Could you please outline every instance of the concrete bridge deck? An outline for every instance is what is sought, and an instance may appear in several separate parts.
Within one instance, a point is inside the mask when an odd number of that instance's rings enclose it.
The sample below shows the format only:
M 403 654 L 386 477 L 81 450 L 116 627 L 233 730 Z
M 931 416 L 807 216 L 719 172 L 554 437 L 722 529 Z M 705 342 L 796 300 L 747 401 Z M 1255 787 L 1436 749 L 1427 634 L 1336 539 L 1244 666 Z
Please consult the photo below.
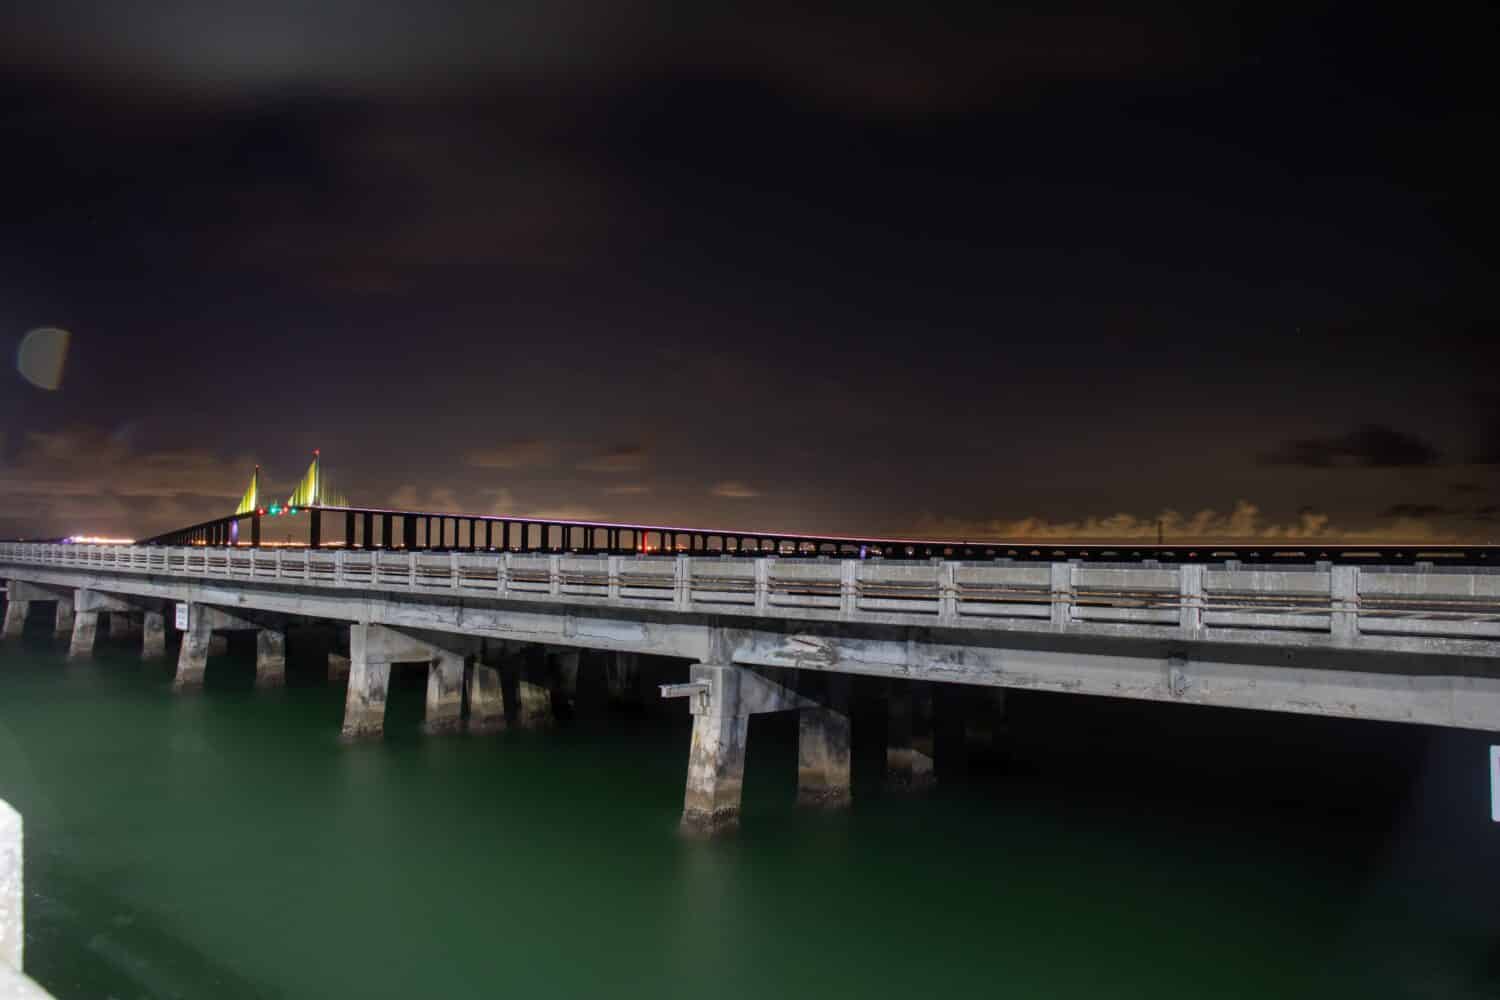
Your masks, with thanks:
M 591 650 L 675 657 L 694 662 L 690 682 L 663 692 L 688 697 L 696 720 L 684 820 L 711 829 L 734 822 L 747 718 L 758 711 L 802 711 L 805 787 L 847 800 L 847 675 L 997 688 L 1019 688 L 1438 725 L 1500 731 L 1500 575 L 1487 567 L 1152 565 L 807 559 L 71 545 L 0 543 L 0 575 L 12 582 L 5 630 L 13 632 L 28 600 L 56 600 L 59 630 L 69 623 L 74 654 L 88 653 L 100 612 L 142 616 L 145 649 L 159 648 L 174 604 L 191 608 L 178 660 L 178 686 L 198 684 L 214 631 L 254 629 L 268 680 L 279 670 L 286 621 L 318 618 L 350 626 L 350 677 L 344 731 L 352 737 L 380 732 L 391 662 L 430 661 L 428 728 L 454 728 L 465 704 L 482 715 L 507 700 L 534 715 L 550 681 L 526 649 Z M 930 767 L 916 737 L 902 736 L 889 760 Z M 891 690 L 894 729 L 912 729 L 907 685 Z M 507 686 L 484 658 L 516 656 L 528 663 Z

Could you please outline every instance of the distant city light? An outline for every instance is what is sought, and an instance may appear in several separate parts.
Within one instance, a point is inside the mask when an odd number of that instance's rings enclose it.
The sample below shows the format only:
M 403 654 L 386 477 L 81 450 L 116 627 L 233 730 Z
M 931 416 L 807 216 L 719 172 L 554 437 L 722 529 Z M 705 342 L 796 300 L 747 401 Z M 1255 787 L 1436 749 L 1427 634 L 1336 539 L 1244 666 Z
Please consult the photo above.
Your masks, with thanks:
M 74 544 L 132 545 L 134 540 L 130 538 L 121 538 L 86 535 L 75 535 L 64 538 L 64 543 Z

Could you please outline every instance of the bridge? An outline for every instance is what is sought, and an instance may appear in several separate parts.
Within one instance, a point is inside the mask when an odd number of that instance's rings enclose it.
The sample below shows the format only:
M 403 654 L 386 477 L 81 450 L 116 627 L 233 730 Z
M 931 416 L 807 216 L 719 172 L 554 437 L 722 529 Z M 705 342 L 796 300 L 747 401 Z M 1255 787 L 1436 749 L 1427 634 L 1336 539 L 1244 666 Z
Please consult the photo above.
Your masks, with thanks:
M 693 719 L 682 820 L 685 830 L 713 833 L 737 825 L 749 716 L 767 712 L 800 712 L 798 800 L 839 806 L 851 797 L 849 700 L 854 686 L 887 699 L 887 781 L 908 788 L 932 780 L 934 693 L 962 690 L 968 713 L 994 711 L 1001 691 L 1023 689 L 1500 731 L 1500 576 L 1489 548 L 1234 546 L 1035 546 L 987 542 L 848 538 L 387 510 L 320 503 L 315 490 L 271 511 L 255 497 L 235 515 L 132 545 L 0 543 L 0 573 L 9 583 L 4 635 L 17 635 L 32 602 L 51 602 L 73 657 L 91 654 L 101 616 L 141 627 L 143 656 L 164 657 L 169 623 L 182 631 L 174 687 L 181 692 L 201 686 L 215 634 L 244 629 L 257 634 L 257 684 L 282 682 L 287 627 L 319 621 L 348 630 L 348 655 L 334 675 L 347 683 L 342 735 L 352 741 L 381 735 L 392 663 L 427 663 L 425 728 L 432 732 L 547 725 L 557 704 L 603 686 L 637 686 L 643 654 L 681 663 L 659 694 L 687 699 Z M 260 517 L 307 517 L 306 545 L 258 546 Z M 322 518 L 343 516 L 344 538 L 323 538 Z M 248 541 L 231 526 L 251 519 Z

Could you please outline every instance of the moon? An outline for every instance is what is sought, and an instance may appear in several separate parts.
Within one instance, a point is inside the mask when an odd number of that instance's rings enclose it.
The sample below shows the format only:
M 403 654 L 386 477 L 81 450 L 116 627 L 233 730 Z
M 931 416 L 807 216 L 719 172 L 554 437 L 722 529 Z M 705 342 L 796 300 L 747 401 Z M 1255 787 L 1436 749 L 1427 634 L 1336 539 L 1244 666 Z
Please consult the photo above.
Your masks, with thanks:
M 42 389 L 55 392 L 61 386 L 70 338 L 69 331 L 56 328 L 41 328 L 31 330 L 23 338 L 17 352 L 17 369 L 28 382 Z

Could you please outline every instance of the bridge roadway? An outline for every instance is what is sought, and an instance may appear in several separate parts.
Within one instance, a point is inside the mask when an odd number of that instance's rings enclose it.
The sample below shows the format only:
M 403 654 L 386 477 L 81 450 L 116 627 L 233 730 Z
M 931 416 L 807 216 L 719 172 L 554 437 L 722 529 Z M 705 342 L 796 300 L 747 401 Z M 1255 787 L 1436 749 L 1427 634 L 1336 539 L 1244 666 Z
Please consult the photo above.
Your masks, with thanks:
M 888 771 L 897 782 L 918 783 L 931 774 L 929 700 L 933 683 L 1063 692 L 1500 731 L 1500 573 L 1488 567 L 1174 565 L 759 558 L 75 545 L 0 543 L 0 575 L 10 582 L 4 634 L 17 635 L 30 601 L 54 601 L 73 656 L 90 653 L 101 614 L 142 622 L 144 655 L 162 655 L 174 604 L 189 608 L 175 678 L 180 690 L 200 685 L 214 633 L 233 628 L 258 632 L 257 681 L 280 681 L 286 625 L 311 619 L 348 625 L 350 656 L 343 734 L 350 739 L 381 734 L 390 665 L 413 660 L 429 663 L 426 728 L 488 728 L 545 723 L 558 684 L 582 684 L 576 650 L 614 653 L 606 672 L 625 671 L 636 653 L 691 661 L 687 684 L 662 685 L 662 695 L 688 697 L 694 721 L 683 816 L 685 829 L 712 832 L 737 824 L 748 717 L 761 711 L 800 711 L 799 799 L 837 804 L 849 798 L 849 677 L 886 678 L 890 709 Z

